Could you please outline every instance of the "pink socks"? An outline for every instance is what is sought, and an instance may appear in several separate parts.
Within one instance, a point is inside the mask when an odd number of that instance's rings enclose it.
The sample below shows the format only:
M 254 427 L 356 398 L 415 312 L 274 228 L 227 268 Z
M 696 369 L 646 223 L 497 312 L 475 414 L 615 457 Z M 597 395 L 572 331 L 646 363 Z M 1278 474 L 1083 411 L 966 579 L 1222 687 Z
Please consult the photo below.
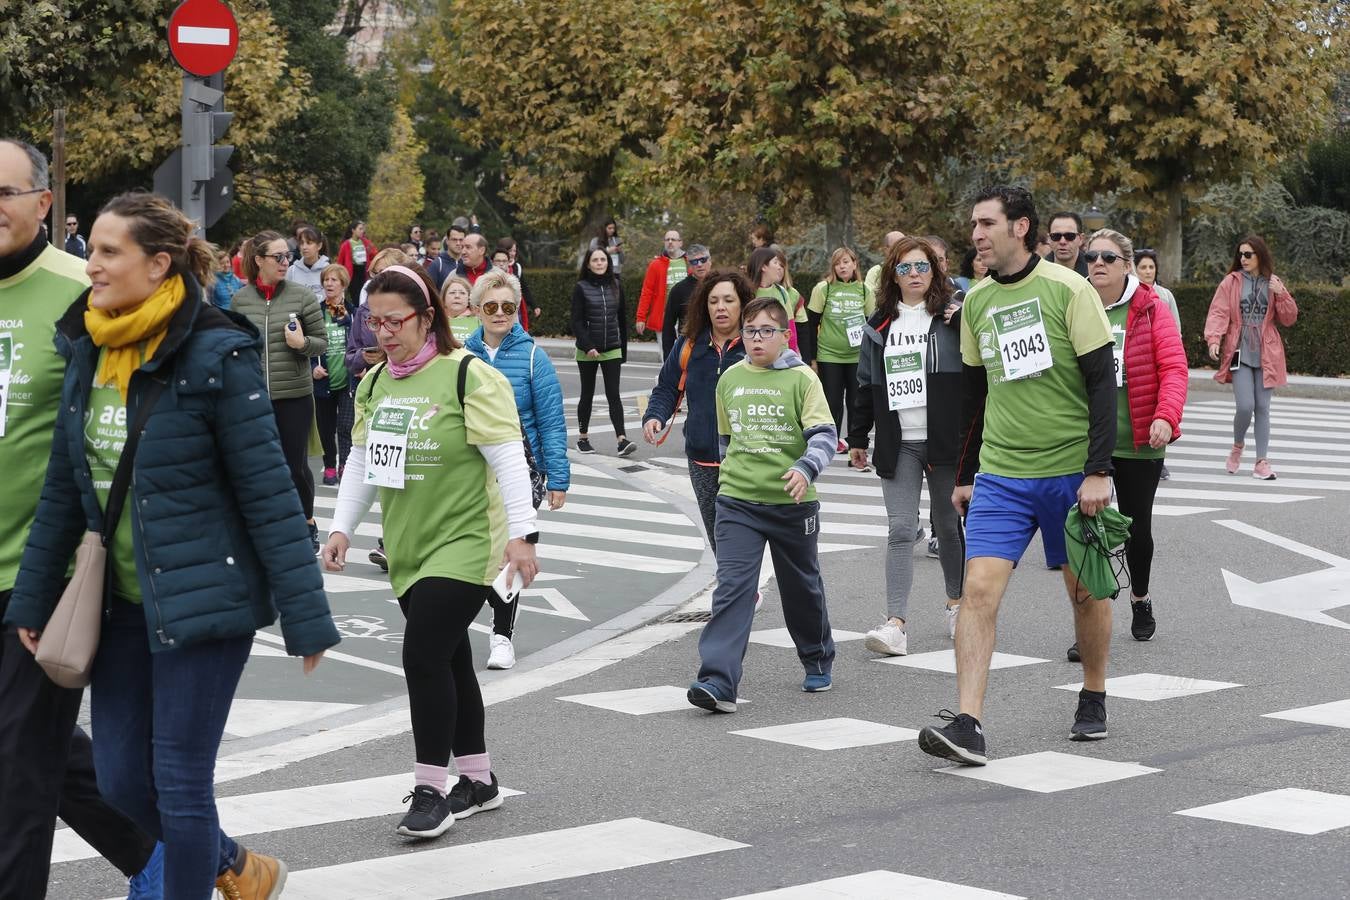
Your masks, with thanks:
M 414 770 L 415 785 L 427 785 L 435 789 L 443 796 L 447 793 L 449 774 L 448 767 L 429 765 L 430 764 L 415 763 Z
M 454 761 L 459 774 L 486 785 L 491 783 L 491 776 L 490 755 L 486 753 L 455 757 Z

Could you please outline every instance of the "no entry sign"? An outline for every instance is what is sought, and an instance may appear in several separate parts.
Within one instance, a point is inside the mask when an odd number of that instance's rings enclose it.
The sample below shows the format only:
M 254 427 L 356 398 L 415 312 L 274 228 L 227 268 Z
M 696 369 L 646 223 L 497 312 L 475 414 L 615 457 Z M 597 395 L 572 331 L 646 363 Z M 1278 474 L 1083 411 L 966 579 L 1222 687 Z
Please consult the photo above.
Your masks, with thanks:
M 190 73 L 200 76 L 214 75 L 228 66 L 237 51 L 239 34 L 236 21 L 228 6 L 218 0 L 185 0 L 172 14 L 168 26 L 170 48 L 176 61 Z

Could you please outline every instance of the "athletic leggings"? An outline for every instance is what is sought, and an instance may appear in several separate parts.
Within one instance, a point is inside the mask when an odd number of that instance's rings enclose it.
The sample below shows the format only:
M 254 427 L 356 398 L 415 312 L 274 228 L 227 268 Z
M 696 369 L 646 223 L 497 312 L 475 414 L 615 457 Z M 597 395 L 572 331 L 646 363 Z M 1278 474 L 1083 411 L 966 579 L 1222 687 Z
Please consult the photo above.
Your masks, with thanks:
M 716 523 L 716 500 L 720 485 L 720 470 L 718 466 L 701 465 L 692 459 L 687 461 L 691 483 L 711 548 L 716 553 L 715 527 Z
M 315 412 L 320 439 L 323 449 L 323 464 L 325 468 L 334 468 L 344 465 L 351 449 L 351 433 L 354 423 L 353 399 L 351 393 L 345 388 L 323 397 L 315 397 Z
M 858 385 L 857 374 L 857 363 L 832 363 L 817 360 L 818 373 L 837 431 L 841 435 L 845 434 L 842 430 L 845 408 L 849 410 L 850 423 Z
M 499 596 L 495 590 L 490 590 L 488 596 L 488 602 L 493 611 L 494 618 L 493 633 L 511 639 L 513 635 L 519 608 L 519 593 L 510 604 Z
M 918 526 L 922 483 L 927 480 L 929 491 L 930 515 L 935 523 L 935 534 L 939 540 L 939 556 L 947 599 L 958 600 L 962 597 L 964 569 L 964 538 L 960 518 L 949 500 L 955 485 L 955 467 L 951 465 L 932 466 L 927 462 L 927 443 L 904 441 L 899 448 L 893 477 L 880 479 L 883 497 L 888 519 L 888 539 L 885 566 L 888 616 L 909 621 L 908 607 L 913 584 L 913 547 Z
M 1236 405 L 1233 427 L 1235 444 L 1243 444 L 1254 412 L 1255 420 L 1256 455 L 1258 459 L 1267 457 L 1270 432 L 1270 406 L 1273 388 L 1266 388 L 1263 384 L 1262 370 L 1243 364 L 1231 373 Z
M 306 519 L 313 519 L 315 487 L 308 461 L 308 448 L 311 425 L 315 416 L 313 394 L 302 397 L 272 400 L 272 407 L 280 435 L 281 446 L 296 490 L 300 498 Z
M 1152 510 L 1164 459 L 1136 459 L 1113 457 L 1115 491 L 1120 512 L 1132 518 L 1126 549 L 1126 558 L 1133 596 L 1143 598 L 1148 597 L 1154 545 L 1151 529 Z
M 578 427 L 580 433 L 587 434 L 591 415 L 597 370 L 602 372 L 610 418 L 617 435 L 625 435 L 624 413 L 620 392 L 620 374 L 622 359 L 616 359 L 601 361 L 577 361 L 580 377 L 580 392 L 577 409 Z
M 398 600 L 406 619 L 403 647 L 403 664 L 408 691 L 417 763 L 448 768 L 452 754 L 457 757 L 485 753 L 485 715 L 481 691 L 474 668 L 468 631 L 492 588 L 442 577 L 427 577 L 418 581 Z

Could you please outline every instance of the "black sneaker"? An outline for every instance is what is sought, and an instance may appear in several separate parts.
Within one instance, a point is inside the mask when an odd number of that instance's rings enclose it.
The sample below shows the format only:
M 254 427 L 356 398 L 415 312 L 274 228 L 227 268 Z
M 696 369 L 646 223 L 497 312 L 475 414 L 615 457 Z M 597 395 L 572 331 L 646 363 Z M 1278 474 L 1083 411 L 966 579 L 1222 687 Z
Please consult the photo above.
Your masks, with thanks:
M 618 440 L 617 449 L 617 455 L 621 457 L 626 457 L 631 455 L 636 452 L 637 446 L 626 438 Z
M 485 784 L 472 780 L 466 775 L 462 775 L 456 785 L 452 787 L 448 796 L 451 810 L 456 819 L 465 819 L 479 812 L 496 809 L 502 805 L 503 800 L 495 774 L 490 774 L 491 784 Z
M 404 804 L 411 801 L 411 806 L 397 827 L 397 832 L 402 835 L 421 838 L 436 838 L 454 825 L 455 817 L 452 812 L 452 802 L 450 797 L 444 796 L 429 785 L 417 785 L 403 800 Z
M 1138 601 L 1131 600 L 1132 621 L 1131 626 L 1131 634 L 1136 641 L 1148 641 L 1154 636 L 1156 629 L 1156 621 L 1153 615 L 1151 602 L 1150 598 Z
M 370 552 L 367 557 L 371 563 L 380 567 L 384 572 L 388 573 L 388 562 L 384 547 L 383 539 L 378 539 L 378 547 Z
M 576 447 L 578 451 L 583 454 L 590 454 L 595 452 L 588 438 L 582 438 L 577 441 Z
M 1077 641 L 1067 650 L 1067 658 L 1069 662 L 1081 663 L 1081 657 Z
M 320 544 L 317 522 L 309 522 L 308 527 L 313 550 L 316 556 L 319 553 L 321 544 Z
M 983 731 L 978 720 L 967 714 L 955 714 L 944 708 L 935 716 L 950 723 L 941 729 L 927 726 L 919 732 L 918 743 L 921 750 L 930 755 L 954 761 L 965 765 L 980 766 L 986 765 L 987 761 Z
M 1084 741 L 1104 739 L 1108 736 L 1106 725 L 1105 693 L 1092 692 L 1080 689 L 1078 706 L 1075 715 L 1075 721 L 1071 729 L 1070 739 L 1074 741 Z

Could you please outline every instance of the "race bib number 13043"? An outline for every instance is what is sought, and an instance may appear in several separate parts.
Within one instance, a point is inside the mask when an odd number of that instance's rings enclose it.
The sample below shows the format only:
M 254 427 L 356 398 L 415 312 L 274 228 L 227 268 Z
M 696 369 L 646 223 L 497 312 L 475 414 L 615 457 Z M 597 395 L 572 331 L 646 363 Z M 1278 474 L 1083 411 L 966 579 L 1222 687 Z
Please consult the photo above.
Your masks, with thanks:
M 1044 325 L 1039 298 L 1033 299 L 991 312 L 991 321 L 994 329 L 1006 379 L 1011 380 L 1020 379 L 1051 368 L 1053 361 Z

